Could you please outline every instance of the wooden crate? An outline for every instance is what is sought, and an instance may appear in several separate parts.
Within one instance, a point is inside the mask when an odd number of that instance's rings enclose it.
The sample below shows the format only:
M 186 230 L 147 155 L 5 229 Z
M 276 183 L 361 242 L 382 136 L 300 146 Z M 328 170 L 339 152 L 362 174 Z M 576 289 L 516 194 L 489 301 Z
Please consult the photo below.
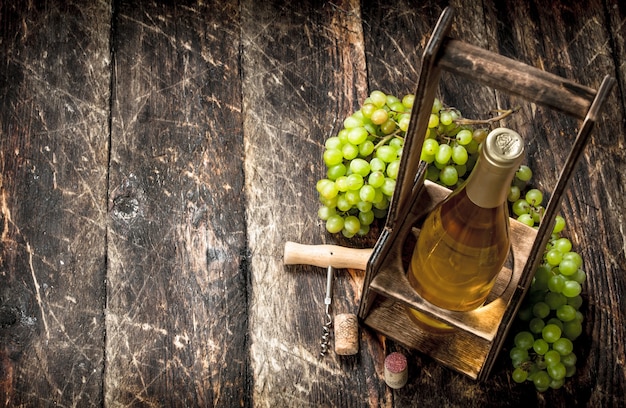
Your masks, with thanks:
M 423 55 L 410 127 L 407 132 L 397 183 L 386 224 L 367 264 L 365 281 L 358 315 L 366 325 L 406 346 L 426 353 L 441 363 L 474 379 L 482 380 L 487 377 L 522 301 L 529 287 L 551 233 L 561 198 L 592 131 L 602 105 L 615 82 L 613 78 L 605 77 L 598 91 L 522 63 L 449 37 L 454 10 L 447 8 L 441 15 Z M 424 181 L 425 163 L 419 160 L 429 117 L 442 70 L 551 108 L 583 121 L 548 203 L 542 222 L 536 230 L 511 219 L 512 248 L 510 264 L 501 271 L 491 296 L 483 307 L 469 312 L 454 312 L 439 308 L 422 299 L 410 286 L 406 277 L 411 253 L 422 221 L 432 208 L 448 194 L 449 190 Z M 454 327 L 453 332 L 435 333 L 423 330 L 408 317 L 408 306 Z

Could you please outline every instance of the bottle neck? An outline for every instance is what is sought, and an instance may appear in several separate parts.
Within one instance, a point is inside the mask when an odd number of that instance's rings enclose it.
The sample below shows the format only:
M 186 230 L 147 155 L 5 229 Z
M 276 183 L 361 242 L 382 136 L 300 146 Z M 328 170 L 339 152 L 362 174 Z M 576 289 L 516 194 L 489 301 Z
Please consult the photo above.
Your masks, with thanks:
M 495 169 L 483 160 L 479 159 L 474 169 L 468 178 L 465 187 L 468 198 L 476 205 L 483 208 L 495 208 L 505 203 L 510 189 L 510 182 L 517 168 L 503 169 L 501 168 Z
M 523 158 L 524 147 L 522 137 L 517 133 L 507 128 L 497 128 L 490 132 L 480 149 L 479 158 L 474 169 L 468 178 L 465 188 L 468 198 L 476 205 L 483 208 L 494 208 L 504 204 L 507 198 L 511 181 Z

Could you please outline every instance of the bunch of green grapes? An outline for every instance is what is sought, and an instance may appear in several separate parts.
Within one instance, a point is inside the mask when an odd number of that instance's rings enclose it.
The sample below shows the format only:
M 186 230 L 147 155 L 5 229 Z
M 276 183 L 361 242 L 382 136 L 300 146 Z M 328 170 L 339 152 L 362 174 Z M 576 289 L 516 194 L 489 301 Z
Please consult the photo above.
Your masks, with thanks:
M 347 237 L 367 234 L 374 219 L 386 217 L 390 199 L 394 191 L 406 132 L 408 128 L 414 96 L 408 95 L 401 99 L 375 90 L 364 102 L 361 108 L 345 120 L 343 130 L 327 140 L 323 157 L 327 170 L 326 177 L 318 181 L 317 188 L 321 205 L 317 215 L 326 222 L 326 229 L 332 233 L 342 233 Z M 580 255 L 572 250 L 572 242 L 561 235 L 566 223 L 562 216 L 557 216 L 553 232 L 544 254 L 542 263 L 536 271 L 529 292 L 517 316 L 527 326 L 515 335 L 510 357 L 514 368 L 512 376 L 517 383 L 532 381 L 538 391 L 561 387 L 566 379 L 575 373 L 576 356 L 573 342 L 582 332 L 583 316 L 579 309 L 584 301 L 580 294 L 586 277 Z M 426 179 L 453 189 L 469 175 L 478 157 L 479 144 L 486 138 L 488 130 L 483 128 L 474 129 L 462 123 L 462 114 L 456 109 L 444 106 L 439 99 L 435 99 L 429 120 L 428 128 L 420 158 L 427 163 Z M 508 195 L 511 215 L 524 224 L 537 228 L 544 213 L 542 192 L 536 188 L 528 188 L 533 172 L 527 165 L 521 165 L 516 173 Z
M 403 145 L 410 118 L 410 113 L 414 100 L 414 95 L 407 95 L 401 99 L 378 91 L 373 91 L 365 101 L 360 109 L 344 120 L 343 127 L 336 136 L 331 137 L 326 140 L 323 158 L 326 168 L 326 177 L 318 181 L 316 186 L 321 204 L 318 213 L 319 218 L 325 221 L 327 231 L 331 233 L 341 233 L 347 237 L 367 234 L 374 219 L 386 217 L 390 200 L 395 188 Z
M 385 218 L 395 188 L 405 136 L 409 125 L 411 108 L 414 102 L 414 95 L 408 94 L 401 99 L 376 90 L 364 101 L 360 109 L 344 120 L 343 127 L 337 135 L 326 139 L 323 157 L 326 168 L 326 177 L 319 180 L 316 187 L 321 205 L 318 211 L 319 218 L 324 221 L 327 231 L 331 233 L 341 233 L 347 237 L 367 234 L 373 221 L 377 218 Z M 452 187 L 463 181 L 464 177 L 469 174 L 476 160 L 480 138 L 486 136 L 485 130 L 473 131 L 469 127 L 457 125 L 455 121 L 461 117 L 459 110 L 444 107 L 439 99 L 435 99 L 432 109 L 422 155 L 422 159 L 429 163 L 427 178 L 448 187 Z
M 577 357 L 574 351 L 574 340 L 582 334 L 583 313 L 579 310 L 583 303 L 581 295 L 582 285 L 586 279 L 586 273 L 582 268 L 583 258 L 576 252 L 572 251 L 572 242 L 561 234 L 567 223 L 562 216 L 556 216 L 553 232 L 544 252 L 542 263 L 537 269 L 530 288 L 517 317 L 524 323 L 523 328 L 514 335 L 514 344 L 509 354 L 513 366 L 512 379 L 519 384 L 530 380 L 540 392 L 550 388 L 557 389 L 561 387 L 567 378 L 575 375 Z M 509 200 L 512 204 L 512 212 L 516 215 L 518 220 L 530 226 L 536 227 L 543 213 L 543 192 L 533 187 L 524 193 L 519 186 L 531 179 L 532 171 L 526 166 L 521 166 L 512 185 Z
M 478 157 L 478 146 L 487 135 L 486 130 L 482 129 L 473 130 L 471 127 L 457 124 L 462 117 L 461 113 L 456 109 L 444 106 L 439 99 L 435 99 L 429 119 L 428 127 L 421 153 L 421 159 L 429 164 L 427 168 L 426 178 L 432 181 L 450 188 L 453 188 L 462 182 L 471 171 Z

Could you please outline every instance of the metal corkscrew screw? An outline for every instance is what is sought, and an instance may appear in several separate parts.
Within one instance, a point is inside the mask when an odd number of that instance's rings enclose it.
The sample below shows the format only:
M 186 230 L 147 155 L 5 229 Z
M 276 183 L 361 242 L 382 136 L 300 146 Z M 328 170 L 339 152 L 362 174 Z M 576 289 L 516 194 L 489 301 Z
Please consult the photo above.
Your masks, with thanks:
M 333 291 L 333 284 L 335 271 L 332 266 L 328 266 L 327 270 L 326 293 L 325 300 L 324 298 L 325 308 L 326 321 L 323 327 L 323 334 L 321 339 L 320 350 L 320 358 L 324 357 L 327 352 L 329 348 L 331 335 L 332 323 L 333 323 L 331 315 L 331 307 Z

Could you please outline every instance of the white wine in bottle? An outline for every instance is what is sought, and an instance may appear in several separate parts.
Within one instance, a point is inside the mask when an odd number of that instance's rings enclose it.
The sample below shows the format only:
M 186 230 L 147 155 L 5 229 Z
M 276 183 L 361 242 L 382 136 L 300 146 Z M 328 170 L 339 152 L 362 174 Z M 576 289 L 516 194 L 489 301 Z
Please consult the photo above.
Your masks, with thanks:
M 482 306 L 508 256 L 510 246 L 507 198 L 511 181 L 523 158 L 524 142 L 519 134 L 507 128 L 499 128 L 492 131 L 482 143 L 478 160 L 468 179 L 435 208 L 427 217 L 421 229 L 412 257 L 408 278 L 411 285 L 425 300 L 441 308 L 456 311 L 467 311 Z M 431 319 L 416 310 L 409 309 L 412 316 L 431 328 L 445 329 L 450 327 Z

